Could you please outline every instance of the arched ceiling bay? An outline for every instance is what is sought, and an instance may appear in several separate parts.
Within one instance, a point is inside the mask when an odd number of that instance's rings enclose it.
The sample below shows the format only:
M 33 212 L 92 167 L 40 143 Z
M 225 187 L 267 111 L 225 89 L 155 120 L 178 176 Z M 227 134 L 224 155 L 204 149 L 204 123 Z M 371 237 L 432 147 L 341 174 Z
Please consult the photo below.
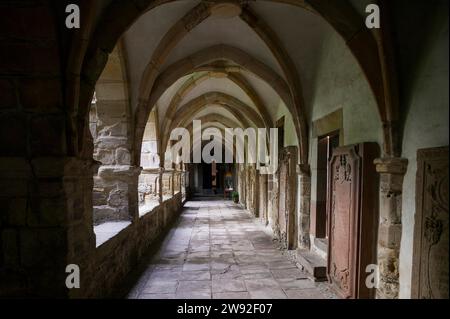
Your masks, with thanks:
M 177 62 L 166 68 L 156 79 L 153 87 L 148 98 L 145 102 L 146 106 L 138 110 L 141 112 L 137 117 L 138 122 L 145 118 L 145 113 L 149 111 L 152 107 L 166 91 L 182 77 L 199 69 L 203 71 L 212 71 L 216 72 L 217 68 L 213 65 L 207 64 L 217 61 L 227 59 L 242 65 L 251 72 L 271 85 L 288 105 L 289 111 L 296 111 L 292 101 L 289 87 L 283 79 L 271 69 L 261 62 L 239 49 L 225 45 L 218 45 L 201 50 Z M 244 68 L 240 66 L 237 68 L 233 66 L 231 67 L 226 66 L 225 70 L 231 72 L 239 72 Z M 219 69 L 222 73 L 224 69 Z
M 266 21 L 277 35 L 294 63 L 302 84 L 304 96 L 307 108 L 312 107 L 309 103 L 315 76 L 321 59 L 323 42 L 326 37 L 335 32 L 329 24 L 320 16 L 310 11 L 292 5 L 275 3 L 267 1 L 257 2 L 249 5 L 254 12 L 260 17 Z
M 203 76 L 208 72 L 197 72 L 195 73 L 189 74 L 181 77 L 167 89 L 164 92 L 158 100 L 156 104 L 157 105 L 158 117 L 159 123 L 163 124 L 162 123 L 171 102 L 175 96 L 182 88 L 184 84 L 188 81 L 192 79 L 194 81 L 198 78 Z
M 212 15 L 202 21 L 193 23 L 194 27 L 171 49 L 163 64 L 158 69 L 162 70 L 172 63 L 201 49 L 216 44 L 229 44 L 241 49 L 264 63 L 284 78 L 285 76 L 278 63 L 268 47 L 249 25 L 239 17 L 223 18 Z M 154 51 L 164 36 L 177 22 L 181 20 L 198 5 L 201 1 L 176 1 L 158 6 L 141 16 L 124 35 L 124 42 L 128 57 L 129 80 L 131 88 L 131 103 L 134 108 L 137 104 L 137 88 L 146 64 L 151 57 Z M 160 116 L 163 116 L 167 102 L 163 98 L 158 103 Z M 274 6 L 282 6 L 300 11 L 305 10 L 293 6 L 278 4 Z M 168 92 L 165 96 L 171 96 Z M 297 25 L 300 20 L 296 19 Z M 175 87 L 171 89 L 176 91 Z
M 133 106 L 137 104 L 136 98 L 138 94 L 139 83 L 146 65 L 153 52 L 161 40 L 173 24 L 181 18 L 188 11 L 197 5 L 201 1 L 193 0 L 187 1 L 174 1 L 157 7 L 144 13 L 140 18 L 136 20 L 123 36 L 124 42 L 128 57 L 128 73 L 131 89 L 131 100 Z
M 273 127 L 273 123 L 283 116 L 287 119 L 288 125 L 293 131 L 295 144 L 300 146 L 300 157 L 307 153 L 307 122 L 310 98 L 325 38 L 337 33 L 328 22 L 310 7 L 299 3 L 293 5 L 286 1 L 255 1 L 251 2 L 221 1 L 221 6 L 225 3 L 226 11 L 234 13 L 226 18 L 215 12 L 218 1 L 169 1 L 143 14 L 123 36 L 128 58 L 128 73 L 132 108 L 135 112 L 135 135 L 139 139 L 149 111 L 155 107 L 158 113 L 159 130 L 164 134 L 176 120 L 183 105 L 187 105 L 199 97 L 213 93 L 222 93 L 241 102 L 255 112 L 254 119 L 265 127 Z M 224 117 L 234 120 L 232 114 L 221 111 Z M 204 103 L 203 108 L 208 108 L 210 103 Z M 221 109 L 230 105 L 222 104 Z
M 389 36 L 389 24 L 382 30 L 370 30 L 365 25 L 363 7 L 370 0 L 344 0 L 340 1 L 318 0 L 270 0 L 262 1 L 234 0 L 177 1 L 173 0 L 156 0 L 120 1 L 98 0 L 104 4 L 104 16 L 91 17 L 89 27 L 85 28 L 77 35 L 73 52 L 75 59 L 69 63 L 69 70 L 81 75 L 80 106 L 75 125 L 70 126 L 71 133 L 78 134 L 78 144 L 80 151 L 84 151 L 87 138 L 86 121 L 95 84 L 106 62 L 107 57 L 121 37 L 127 37 L 126 32 L 153 10 L 172 7 L 169 14 L 159 14 L 158 19 L 175 21 L 158 43 L 155 50 L 148 49 L 147 56 L 136 55 L 142 66 L 147 62 L 139 84 L 136 79 L 140 77 L 129 75 L 127 84 L 131 87 L 131 109 L 133 118 L 132 129 L 134 158 L 138 164 L 140 144 L 149 113 L 157 101 L 149 102 L 147 97 L 154 93 L 153 86 L 158 75 L 165 71 L 160 69 L 173 49 L 180 43 L 185 36 L 211 15 L 235 13 L 232 17 L 239 16 L 254 31 L 270 50 L 282 69 L 289 97 L 283 91 L 280 95 L 285 102 L 293 121 L 295 132 L 299 140 L 299 160 L 301 165 L 307 165 L 308 153 L 308 110 L 305 106 L 304 94 L 310 91 L 302 83 L 305 76 L 298 72 L 297 66 L 302 60 L 291 54 L 286 42 L 276 29 L 276 24 L 286 24 L 284 15 L 274 23 L 269 16 L 263 16 L 259 7 L 265 4 L 271 4 L 288 7 L 291 11 L 302 12 L 307 11 L 319 16 L 323 26 L 331 25 L 334 35 L 342 38 L 346 50 L 350 51 L 360 67 L 374 97 L 383 125 L 383 151 L 390 155 L 398 156 L 400 135 L 394 125 L 399 119 L 399 109 L 394 66 L 387 62 L 392 55 Z M 307 30 L 312 28 L 305 24 L 301 16 L 296 16 L 294 30 Z M 149 28 L 136 28 L 145 33 L 139 38 L 144 42 L 149 38 L 146 33 Z M 296 40 L 307 48 L 308 40 L 298 36 Z M 86 49 L 78 49 L 85 46 L 85 37 L 90 31 L 91 35 Z M 317 65 L 320 55 L 320 51 L 310 63 Z M 195 70 L 188 70 L 187 65 L 181 65 L 185 72 L 180 77 Z M 198 68 L 197 59 L 185 61 Z M 246 67 L 246 63 L 239 61 L 240 67 Z M 149 19 L 148 24 L 153 24 L 156 19 Z M 74 143 L 73 152 L 79 152 Z M 300 64 L 299 70 L 303 70 L 304 66 Z M 335 51 L 325 46 L 326 50 Z M 381 1 L 380 6 L 387 5 Z M 158 92 L 158 96 L 165 92 Z M 162 88 L 167 89 L 169 85 Z
M 197 97 L 208 92 L 213 91 L 221 92 L 226 94 L 231 95 L 237 98 L 251 107 L 256 110 L 256 107 L 253 102 L 247 94 L 235 83 L 229 79 L 225 77 L 209 77 L 204 81 L 203 81 L 194 87 L 181 101 L 180 106 Z
M 211 16 L 205 20 L 189 32 L 178 44 L 171 52 L 166 62 L 163 66 L 163 69 L 172 63 L 199 50 L 218 44 L 227 44 L 239 48 L 253 56 L 264 63 L 278 73 L 279 76 L 284 77 L 283 72 L 267 46 L 247 24 L 238 17 L 231 18 L 227 19 Z

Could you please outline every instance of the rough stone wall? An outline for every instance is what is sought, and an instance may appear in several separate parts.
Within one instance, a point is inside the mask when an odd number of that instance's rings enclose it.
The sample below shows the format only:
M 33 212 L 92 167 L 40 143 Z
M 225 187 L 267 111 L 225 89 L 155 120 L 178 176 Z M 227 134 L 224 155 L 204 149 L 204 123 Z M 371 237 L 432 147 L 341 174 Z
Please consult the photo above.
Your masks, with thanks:
M 173 181 L 173 185 L 174 191 L 173 189 L 174 194 L 175 194 L 181 191 L 181 173 L 180 171 L 176 171 L 174 172 Z
M 69 51 L 67 43 L 61 43 L 62 34 L 57 31 L 65 23 L 54 15 L 60 3 L 49 3 L 45 1 L 32 1 L 28 2 L 2 1 L 0 5 L 0 123 L 0 269 L 0 296 L 67 296 L 67 290 L 64 284 L 66 275 L 65 270 L 68 260 L 81 263 L 88 257 L 85 252 L 96 245 L 92 230 L 92 172 L 92 161 L 68 156 L 72 139 L 68 132 L 69 116 L 74 114 L 67 104 L 68 82 L 73 79 L 63 67 L 67 62 L 63 54 Z
M 96 85 L 95 99 L 90 114 L 90 129 L 94 142 L 94 151 L 93 158 L 102 164 L 98 173 L 94 178 L 93 200 L 94 204 L 94 223 L 98 224 L 110 220 L 127 220 L 133 218 L 136 204 L 132 201 L 137 195 L 137 181 L 138 171 L 131 164 L 129 133 L 130 120 L 129 115 L 127 86 L 123 64 L 121 45 L 119 44 L 110 55 L 107 63 Z
M 245 167 L 245 176 L 246 180 L 245 185 L 245 199 L 246 207 L 255 217 L 259 216 L 258 206 L 259 202 L 258 192 L 259 186 L 259 180 L 256 169 L 255 165 L 249 165 Z
M 29 161 L 15 157 L 0 157 L 0 186 L 3 191 L 0 200 L 2 207 L 0 222 L 1 241 L 0 250 L 0 296 L 40 297 L 51 296 L 67 297 L 68 292 L 65 286 L 65 268 L 67 264 L 74 263 L 89 272 L 89 262 L 95 249 L 95 239 L 92 226 L 92 203 L 91 190 L 93 185 L 92 174 L 92 162 L 67 157 L 43 158 L 35 158 Z M 82 276 L 82 285 L 86 282 Z
M 98 160 L 104 165 L 130 165 L 130 156 L 129 129 L 130 117 L 128 103 L 127 84 L 123 67 L 123 59 L 122 52 L 119 44 L 110 55 L 107 63 L 95 87 L 95 107 L 91 122 L 90 128 L 94 139 L 94 159 Z
M 94 223 L 97 224 L 107 221 L 128 220 L 132 219 L 137 206 L 134 200 L 138 197 L 137 193 L 138 187 L 138 177 L 140 172 L 140 168 L 136 168 L 126 165 L 119 166 L 100 166 L 97 176 L 94 176 L 93 200 L 94 210 Z
M 144 169 L 149 168 L 158 168 L 160 163 L 160 159 L 158 154 L 157 143 L 158 139 L 157 128 L 157 115 L 155 109 L 150 113 L 144 133 L 142 144 L 141 153 L 141 162 L 140 160 L 141 165 Z
M 268 204 L 268 175 L 266 174 L 260 174 L 259 177 L 259 216 L 262 223 L 266 225 L 268 224 L 267 208 Z
M 173 185 L 174 177 L 174 173 L 171 171 L 167 172 L 164 172 L 162 178 L 162 183 L 163 191 L 162 193 L 165 198 L 167 197 L 171 197 L 174 193 L 173 194 L 174 188 L 173 189 L 174 183 Z
M 139 183 L 138 187 L 139 197 L 139 205 L 144 205 L 156 200 L 157 202 L 159 199 L 159 192 L 158 194 L 159 186 L 159 174 L 151 171 L 147 171 L 143 170 L 139 176 Z
M 179 216 L 182 206 L 181 194 L 178 194 L 155 208 L 105 243 L 97 248 L 91 262 L 94 271 L 85 286 L 81 287 L 79 294 L 84 297 L 104 297 L 111 296 L 123 281 L 125 276 L 130 272 L 157 237 L 167 229 L 172 221 Z

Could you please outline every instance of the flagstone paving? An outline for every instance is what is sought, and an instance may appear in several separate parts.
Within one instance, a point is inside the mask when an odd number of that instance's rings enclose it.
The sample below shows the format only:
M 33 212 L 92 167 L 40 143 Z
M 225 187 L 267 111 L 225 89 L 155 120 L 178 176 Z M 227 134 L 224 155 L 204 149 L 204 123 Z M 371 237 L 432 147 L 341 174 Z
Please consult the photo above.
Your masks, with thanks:
M 183 212 L 174 226 L 163 241 L 159 250 L 151 260 L 147 268 L 127 298 L 152 299 L 323 299 L 336 298 L 326 283 L 314 283 L 285 256 L 262 225 L 248 212 L 230 201 L 218 200 L 194 200 L 186 203 Z

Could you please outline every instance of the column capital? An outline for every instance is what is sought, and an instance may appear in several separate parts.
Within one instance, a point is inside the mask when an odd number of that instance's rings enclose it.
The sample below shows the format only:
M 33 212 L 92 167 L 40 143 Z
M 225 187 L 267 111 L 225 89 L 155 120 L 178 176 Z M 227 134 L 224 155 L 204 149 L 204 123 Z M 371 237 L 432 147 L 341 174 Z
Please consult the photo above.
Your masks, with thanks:
M 101 165 L 98 171 L 98 175 L 99 177 L 108 179 L 109 178 L 131 178 L 139 176 L 142 170 L 142 167 L 138 166 L 122 165 Z
M 406 173 L 408 164 L 408 160 L 404 158 L 392 157 L 387 157 L 385 158 L 378 158 L 374 160 L 374 164 L 376 165 L 376 171 L 379 173 L 394 174 L 399 175 L 403 175 Z

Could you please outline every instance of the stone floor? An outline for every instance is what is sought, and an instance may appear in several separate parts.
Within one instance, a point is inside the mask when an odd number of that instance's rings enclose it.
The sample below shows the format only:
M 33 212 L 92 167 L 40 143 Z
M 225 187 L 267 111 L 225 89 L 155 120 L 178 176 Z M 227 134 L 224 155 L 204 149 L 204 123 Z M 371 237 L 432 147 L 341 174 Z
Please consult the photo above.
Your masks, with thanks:
M 307 278 L 281 251 L 263 226 L 246 211 L 230 201 L 208 199 L 187 202 L 183 212 L 178 221 L 165 238 L 159 250 L 153 258 L 127 298 L 154 299 L 314 299 L 335 298 L 325 283 L 315 283 Z

